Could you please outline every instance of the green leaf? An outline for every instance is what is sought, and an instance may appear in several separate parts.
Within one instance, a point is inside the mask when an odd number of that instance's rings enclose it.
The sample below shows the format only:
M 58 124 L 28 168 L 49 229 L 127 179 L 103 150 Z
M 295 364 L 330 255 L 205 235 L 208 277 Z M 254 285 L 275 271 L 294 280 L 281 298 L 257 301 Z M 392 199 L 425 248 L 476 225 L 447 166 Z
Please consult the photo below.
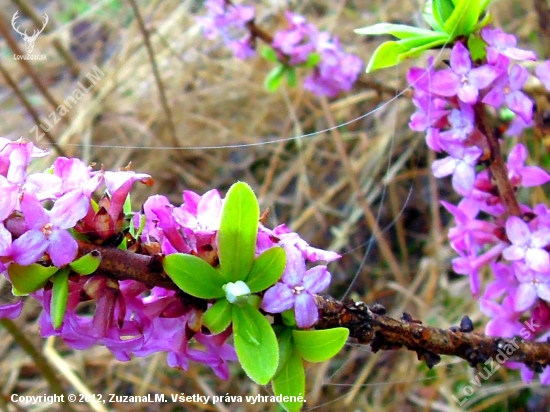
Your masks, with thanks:
M 181 290 L 193 296 L 204 299 L 212 299 L 224 297 L 225 293 L 221 287 L 226 283 L 218 271 L 205 261 L 196 256 L 187 254 L 176 253 L 168 255 L 164 258 L 163 267 L 167 274 Z
M 235 347 L 240 364 L 247 375 L 255 382 L 261 385 L 267 384 L 273 377 L 277 368 L 279 357 L 277 339 L 271 326 L 267 320 L 260 312 L 249 305 L 242 307 L 233 306 L 233 328 Z
M 398 58 L 399 63 L 408 58 L 420 56 L 424 51 L 432 49 L 445 44 L 448 40 L 445 34 L 444 36 L 437 39 L 431 42 L 426 44 L 422 44 L 421 46 L 412 48 L 406 52 L 399 55 Z
M 264 290 L 273 285 L 281 277 L 286 265 L 286 255 L 284 249 L 280 247 L 274 247 L 265 251 L 256 258 L 253 263 L 250 271 L 245 281 L 253 294 Z
M 301 410 L 305 396 L 305 373 L 302 359 L 295 349 L 293 350 L 290 355 L 288 360 L 283 368 L 275 377 L 272 385 L 275 395 L 289 396 L 296 397 L 297 401 L 293 402 L 288 401 L 280 403 L 286 411 L 293 412 L 297 412 Z
M 398 56 L 410 49 L 395 41 L 389 41 L 380 45 L 375 51 L 371 57 L 367 67 L 366 72 L 369 73 L 379 69 L 395 66 L 399 63 Z
M 303 66 L 308 68 L 312 68 L 316 66 L 320 63 L 321 59 L 321 54 L 319 53 L 310 53 L 307 57 L 306 61 L 303 65 Z
M 69 290 L 68 287 L 68 281 L 69 269 L 61 269 L 53 276 L 53 284 L 51 306 L 51 316 L 54 329 L 58 329 L 62 325 L 67 306 Z
M 279 64 L 271 70 L 266 77 L 264 81 L 264 86 L 268 92 L 275 92 L 280 86 L 284 77 L 287 68 L 284 64 Z
M 467 36 L 471 34 L 479 18 L 481 13 L 479 0 L 460 0 L 457 4 L 451 16 L 446 21 L 443 28 L 446 33 L 453 39 L 461 35 Z
M 339 327 L 325 330 L 311 330 L 307 331 L 293 330 L 293 338 L 296 348 L 304 360 L 311 362 L 321 362 L 330 359 L 338 353 L 344 345 L 349 335 L 349 329 Z
M 421 51 L 431 47 L 435 44 L 444 44 L 448 37 L 445 33 L 432 33 L 430 36 L 410 38 L 397 41 L 389 41 L 382 44 L 376 49 L 371 59 L 367 68 L 367 73 L 379 69 L 396 65 L 402 61 L 408 54 L 411 50 L 415 50 L 415 55 Z
M 128 215 L 128 214 L 132 213 L 132 209 L 131 200 L 130 194 L 128 194 L 123 205 L 123 211 L 124 215 Z
M 218 233 L 218 245 L 221 273 L 226 282 L 234 282 L 238 280 L 245 280 L 253 264 L 255 252 L 259 220 L 259 206 L 255 195 L 249 185 L 243 182 L 239 182 L 232 185 L 228 192 L 224 201 L 221 217 L 220 227 Z
M 286 365 L 291 355 L 294 350 L 292 338 L 292 328 L 284 328 L 284 330 L 277 333 L 279 349 L 279 361 L 277 369 L 275 374 L 275 378 L 279 374 Z
M 260 52 L 262 56 L 263 57 L 269 61 L 274 62 L 278 62 L 278 58 L 277 54 L 273 48 L 267 46 L 263 46 L 265 47 L 262 47 L 261 52 Z
M 297 78 L 296 71 L 295 67 L 289 67 L 286 72 L 287 84 L 288 82 L 289 87 L 295 87 L 297 84 Z
M 444 32 L 443 27 L 443 23 L 440 24 L 435 18 L 433 14 L 433 2 L 432 0 L 428 0 L 425 4 L 423 10 L 423 15 L 424 19 L 433 30 L 437 32 Z
M 436 20 L 440 26 L 445 26 L 445 22 L 449 19 L 453 12 L 455 8 L 453 1 L 449 0 L 433 0 L 432 6 L 433 8 L 433 15 Z M 478 0 L 473 0 L 476 1 Z
M 227 328 L 231 322 L 232 316 L 232 305 L 225 299 L 220 299 L 205 312 L 203 316 L 203 323 L 213 334 L 217 334 L 222 332 L 227 329 Z
M 433 31 L 412 26 L 397 24 L 384 23 L 380 23 L 372 26 L 354 30 L 356 34 L 369 35 L 382 35 L 389 34 L 398 38 L 399 39 L 403 39 L 421 37 L 428 37 L 434 35 Z
M 77 273 L 81 275 L 89 275 L 95 272 L 99 266 L 101 259 L 101 253 L 98 251 L 94 251 L 85 255 L 69 264 L 70 269 Z
M 468 40 L 468 49 L 470 52 L 471 57 L 473 61 L 484 59 L 486 55 L 486 44 L 480 36 L 471 35 Z
M 11 282 L 15 288 L 19 293 L 28 294 L 36 291 L 44 287 L 50 277 L 54 275 L 59 270 L 56 266 L 45 267 L 37 263 L 26 266 L 23 266 L 13 263 L 8 268 L 8 274 Z

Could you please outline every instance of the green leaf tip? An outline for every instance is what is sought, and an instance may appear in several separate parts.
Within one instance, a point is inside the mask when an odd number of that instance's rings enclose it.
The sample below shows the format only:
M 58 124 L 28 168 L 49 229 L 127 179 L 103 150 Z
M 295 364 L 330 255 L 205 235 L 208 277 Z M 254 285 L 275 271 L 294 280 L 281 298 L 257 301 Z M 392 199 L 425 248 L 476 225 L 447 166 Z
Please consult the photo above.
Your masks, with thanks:
M 226 282 L 244 281 L 250 272 L 255 256 L 256 242 L 260 215 L 258 202 L 254 193 L 250 186 L 242 181 L 231 186 L 224 200 L 221 216 L 220 226 L 217 237 L 221 273 Z
M 205 261 L 195 255 L 176 253 L 165 257 L 163 261 L 163 268 L 167 274 L 181 290 L 193 296 L 203 299 L 214 299 L 224 297 L 225 293 L 222 286 L 226 283 L 218 271 Z

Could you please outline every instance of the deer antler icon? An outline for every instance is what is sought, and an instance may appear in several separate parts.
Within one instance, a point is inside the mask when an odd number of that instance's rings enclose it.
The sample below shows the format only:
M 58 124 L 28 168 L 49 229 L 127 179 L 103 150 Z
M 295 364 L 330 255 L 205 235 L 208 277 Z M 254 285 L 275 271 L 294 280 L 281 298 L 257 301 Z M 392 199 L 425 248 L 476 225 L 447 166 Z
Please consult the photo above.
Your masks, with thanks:
M 32 36 L 27 35 L 27 31 L 21 32 L 17 26 L 16 28 L 16 21 L 19 16 L 18 15 L 19 11 L 15 11 L 17 12 L 13 15 L 12 22 L 12 26 L 17 33 L 21 35 L 25 43 L 25 46 L 27 53 L 31 54 L 35 46 L 35 42 L 39 34 L 43 31 L 49 20 L 48 14 L 44 13 L 44 20 L 42 29 L 38 30 L 35 29 Z

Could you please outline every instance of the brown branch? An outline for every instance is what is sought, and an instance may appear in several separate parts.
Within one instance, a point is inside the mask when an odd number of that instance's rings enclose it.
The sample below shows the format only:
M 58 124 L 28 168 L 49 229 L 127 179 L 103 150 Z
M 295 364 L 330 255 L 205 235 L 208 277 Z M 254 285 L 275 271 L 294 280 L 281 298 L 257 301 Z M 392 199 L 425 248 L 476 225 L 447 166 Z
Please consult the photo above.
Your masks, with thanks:
M 166 94 L 164 85 L 162 81 L 151 42 L 150 36 L 135 0 L 128 0 L 131 6 L 137 21 L 139 29 L 143 37 L 144 42 L 153 72 L 162 106 L 166 116 L 171 136 L 174 146 L 179 146 L 175 124 Z
M 508 356 L 506 360 L 522 362 L 535 371 L 541 371 L 543 367 L 550 365 L 550 343 L 528 342 L 520 338 L 506 339 L 498 337 L 489 337 L 471 332 L 474 328 L 468 318 L 464 318 L 460 327 L 447 330 L 425 326 L 405 313 L 401 321 L 385 315 L 385 309 L 380 305 L 368 306 L 361 302 L 341 302 L 327 295 L 315 295 L 316 301 L 320 316 L 316 328 L 321 329 L 344 327 L 350 330 L 350 336 L 357 339 L 361 343 L 370 345 L 373 351 L 405 348 L 417 353 L 419 360 L 424 360 L 430 368 L 440 361 L 440 355 L 453 355 L 463 358 L 473 366 L 484 363 L 491 358 L 501 359 L 503 355 Z M 95 251 L 100 253 L 102 257 L 98 272 L 117 280 L 132 280 L 139 281 L 151 287 L 158 286 L 172 290 L 179 289 L 162 270 L 159 257 L 142 255 L 109 247 L 93 245 L 79 240 L 79 256 Z M 182 293 L 187 303 L 198 305 L 204 310 L 206 302 Z
M 498 138 L 495 134 L 483 106 L 478 103 L 474 107 L 476 119 L 476 123 L 479 127 L 482 134 L 486 137 L 490 152 L 489 157 L 490 164 L 489 168 L 493 177 L 495 180 L 499 195 L 502 202 L 508 215 L 518 216 L 522 215 L 519 204 L 516 197 L 514 189 L 508 177 L 508 171 L 502 155 Z

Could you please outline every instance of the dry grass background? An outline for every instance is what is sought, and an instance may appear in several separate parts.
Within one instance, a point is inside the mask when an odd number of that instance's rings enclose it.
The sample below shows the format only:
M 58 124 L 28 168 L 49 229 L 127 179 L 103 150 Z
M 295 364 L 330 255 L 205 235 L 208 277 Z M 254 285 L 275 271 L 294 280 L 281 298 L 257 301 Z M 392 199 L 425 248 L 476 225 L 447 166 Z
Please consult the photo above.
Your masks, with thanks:
M 443 240 L 450 220 L 437 204 L 441 197 L 453 199 L 447 181 L 434 181 L 427 167 L 432 159 L 421 136 L 406 129 L 412 106 L 408 98 L 396 98 L 364 86 L 331 100 L 321 99 L 298 87 L 268 94 L 261 85 L 270 65 L 258 58 L 243 62 L 218 43 L 205 40 L 194 17 L 204 13 L 202 2 L 167 0 L 137 1 L 152 43 L 177 135 L 171 134 L 141 34 L 128 1 L 3 1 L 0 15 L 20 48 L 24 44 L 8 24 L 14 12 L 26 5 L 38 14 L 49 13 L 48 31 L 39 36 L 34 53 L 47 54 L 47 60 L 30 64 L 55 101 L 62 102 L 96 64 L 106 76 L 50 132 L 66 154 L 115 169 L 131 161 L 135 170 L 150 173 L 157 182 L 153 188 L 137 187 L 136 206 L 152 193 L 166 194 L 179 205 L 183 188 L 203 192 L 215 187 L 224 192 L 235 180 L 246 180 L 257 192 L 262 208 L 270 207 L 270 226 L 286 222 L 313 245 L 339 251 L 344 257 L 330 266 L 334 281 L 329 292 L 338 299 L 346 295 L 370 303 L 381 302 L 398 318 L 404 310 L 427 324 L 446 328 L 457 323 L 467 313 L 481 332 L 487 320 L 470 297 L 468 279 L 454 275 L 449 267 L 453 253 Z M 391 351 L 374 354 L 351 341 L 333 361 L 308 366 L 306 410 L 335 411 L 451 411 L 467 409 L 457 405 L 450 395 L 463 399 L 461 389 L 476 373 L 463 362 L 446 356 L 431 372 L 408 351 Z M 36 323 L 40 309 L 30 301 L 17 323 L 34 345 L 52 362 L 67 393 L 142 395 L 149 393 L 267 395 L 271 389 L 255 386 L 235 365 L 230 381 L 219 381 L 208 369 L 193 363 L 186 372 L 168 368 L 163 353 L 121 364 L 102 346 L 80 352 L 69 349 L 61 340 L 41 340 Z M 283 26 L 282 12 L 287 6 L 340 37 L 345 49 L 367 59 L 379 42 L 354 35 L 352 29 L 384 21 L 416 24 L 420 21 L 419 2 L 314 0 L 310 1 L 257 1 L 258 24 L 269 31 Z M 516 373 L 501 369 L 473 394 L 468 410 L 545 410 L 549 401 L 546 389 L 523 384 Z M 0 388 L 6 401 L 11 393 L 42 394 L 50 390 L 30 357 L 5 330 L 0 330 Z M 530 2 L 503 0 L 493 2 L 497 23 L 520 35 L 525 46 L 538 48 L 536 14 Z M 36 138 L 29 130 L 35 123 L 5 78 L 0 76 L 0 135 L 12 138 Z M 75 410 L 190 411 L 279 411 L 278 405 L 217 404 L 100 404 L 73 404 Z M 4 35 L 0 40 L 2 65 L 43 120 L 53 109 L 9 48 Z M 367 79 L 381 84 L 396 94 L 406 88 L 405 67 L 376 72 Z M 80 70 L 74 79 L 70 67 L 54 47 L 54 41 L 67 50 Z M 52 149 L 52 155 L 34 165 L 39 169 L 50 165 L 57 153 Z M 29 410 L 65 410 L 62 405 L 25 407 Z M 364 216 L 372 216 L 383 234 L 374 239 L 372 221 Z M 2 410 L 22 410 L 24 406 L 0 402 Z M 343 127 L 307 136 L 354 119 Z M 380 253 L 379 242 L 387 243 L 387 253 Z M 32 27 L 31 21 L 20 18 L 23 27 Z M 44 139 L 38 146 L 49 147 Z

